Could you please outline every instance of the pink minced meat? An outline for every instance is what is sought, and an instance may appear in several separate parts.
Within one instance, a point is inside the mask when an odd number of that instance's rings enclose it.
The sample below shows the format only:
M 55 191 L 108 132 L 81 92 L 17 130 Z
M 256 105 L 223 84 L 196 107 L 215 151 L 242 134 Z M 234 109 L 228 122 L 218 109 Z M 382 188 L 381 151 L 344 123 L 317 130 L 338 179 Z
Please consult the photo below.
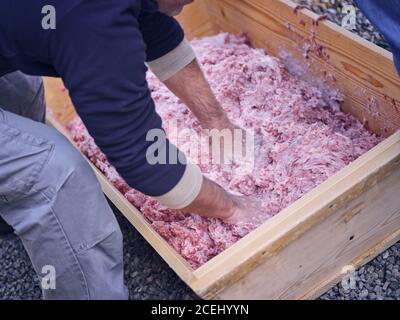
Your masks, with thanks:
M 256 145 L 257 156 L 254 171 L 250 174 L 240 174 L 239 168 L 232 165 L 231 170 L 222 170 L 218 165 L 200 164 L 201 169 L 205 175 L 236 194 L 251 195 L 260 199 L 265 212 L 264 221 L 276 214 L 380 142 L 380 138 L 367 131 L 352 115 L 341 113 L 339 95 L 323 96 L 322 91 L 289 74 L 277 58 L 266 55 L 263 50 L 248 47 L 245 36 L 219 35 L 192 41 L 202 68 L 217 98 L 235 124 L 243 128 L 253 129 L 262 142 Z M 170 209 L 130 188 L 113 168 L 88 134 L 78 116 L 67 126 L 74 140 L 82 151 L 151 223 L 153 228 L 189 262 L 193 268 L 197 268 L 253 230 L 258 225 L 228 225 L 217 219 L 210 219 Z M 180 128 L 190 128 L 200 133 L 201 128 L 199 123 L 180 100 L 171 93 L 149 71 L 148 78 L 149 86 L 159 114 L 163 119 L 165 128 L 174 119 Z M 179 145 L 184 151 L 196 137 L 191 136 L 190 140 L 180 141 Z

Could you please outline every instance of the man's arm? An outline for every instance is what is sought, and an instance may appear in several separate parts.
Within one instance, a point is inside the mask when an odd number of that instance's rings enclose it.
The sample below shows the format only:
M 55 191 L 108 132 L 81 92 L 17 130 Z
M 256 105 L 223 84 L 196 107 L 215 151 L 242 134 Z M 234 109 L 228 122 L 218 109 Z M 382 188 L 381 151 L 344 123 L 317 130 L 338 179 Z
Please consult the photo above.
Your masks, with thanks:
M 197 60 L 195 58 L 192 62 L 165 81 L 165 85 L 178 97 L 182 100 L 198 119 L 204 128 L 209 129 L 216 129 L 220 130 L 227 129 L 233 129 L 233 125 L 228 118 L 227 114 L 222 108 L 216 99 L 198 64 Z
M 148 62 L 148 65 L 155 74 L 168 88 L 172 92 L 185 103 L 186 106 L 190 109 L 200 122 L 204 129 L 216 129 L 220 130 L 227 129 L 234 129 L 233 125 L 217 100 L 204 76 L 193 51 L 189 43 L 184 39 L 178 47 L 158 59 Z
M 157 114 L 147 86 L 145 77 L 146 69 L 144 64 L 145 48 L 135 15 L 126 9 L 127 4 L 123 1 L 116 3 L 105 0 L 98 0 L 96 5 L 90 2 L 84 2 L 78 6 L 57 24 L 57 29 L 52 31 L 50 53 L 55 68 L 63 79 L 78 113 L 98 145 L 128 184 L 143 193 L 152 196 L 160 196 L 171 190 L 183 176 L 186 166 L 182 164 L 163 164 L 151 165 L 146 158 L 146 151 L 153 142 L 145 140 L 149 130 L 161 128 L 161 119 Z M 166 140 L 164 148 L 168 150 L 175 147 Z M 131 8 L 139 13 L 140 5 Z
M 150 129 L 161 129 L 161 120 L 155 111 L 154 104 L 150 96 L 145 77 L 145 48 L 135 15 L 130 11 L 120 7 L 114 2 L 98 0 L 94 8 L 89 2 L 77 8 L 57 24 L 57 29 L 51 36 L 50 52 L 54 66 L 62 77 L 79 114 L 96 142 L 117 170 L 130 186 L 157 199 L 171 208 L 182 209 L 208 216 L 226 218 L 233 215 L 235 205 L 230 195 L 214 183 L 203 178 L 198 166 L 170 163 L 151 165 L 146 158 L 146 151 L 152 142 L 146 141 L 146 136 Z M 167 141 L 162 147 L 168 150 L 175 147 Z
M 164 14 L 158 11 L 155 2 L 142 1 L 142 9 L 139 19 L 140 29 L 146 44 L 147 64 L 153 72 L 176 96 L 182 100 L 198 119 L 204 128 L 211 129 L 230 129 L 234 127 L 229 120 L 226 113 L 217 101 L 196 60 L 195 54 L 187 40 L 184 37 L 183 31 L 175 19 Z

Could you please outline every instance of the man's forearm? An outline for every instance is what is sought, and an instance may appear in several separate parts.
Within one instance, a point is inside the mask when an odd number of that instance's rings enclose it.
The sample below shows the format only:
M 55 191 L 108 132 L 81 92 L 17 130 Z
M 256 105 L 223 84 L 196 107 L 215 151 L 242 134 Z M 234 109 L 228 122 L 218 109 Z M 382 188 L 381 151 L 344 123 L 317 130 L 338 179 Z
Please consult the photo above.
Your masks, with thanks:
M 178 97 L 182 100 L 198 119 L 204 128 L 209 129 L 231 129 L 233 126 L 229 120 L 225 111 L 221 107 L 219 103 L 216 99 L 198 64 L 197 60 L 195 58 L 192 62 L 164 82 L 167 87 Z

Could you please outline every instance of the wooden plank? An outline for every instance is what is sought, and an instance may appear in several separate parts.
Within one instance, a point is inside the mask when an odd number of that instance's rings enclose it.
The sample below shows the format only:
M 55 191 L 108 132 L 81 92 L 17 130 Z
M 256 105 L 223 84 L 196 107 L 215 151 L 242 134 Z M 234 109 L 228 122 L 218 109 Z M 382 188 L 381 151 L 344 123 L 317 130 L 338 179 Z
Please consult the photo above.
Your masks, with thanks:
M 385 237 L 386 238 L 367 251 L 363 253 L 358 257 L 354 260 L 347 265 L 353 266 L 357 269 L 364 265 L 383 252 L 399 241 L 400 241 L 400 228 L 391 235 Z M 329 278 L 329 277 L 324 281 L 320 283 L 316 283 L 314 288 L 304 294 L 301 298 L 303 300 L 308 300 L 315 299 L 319 297 L 343 279 L 343 273 L 338 273 Z M 354 275 L 357 276 L 357 274 Z
M 290 62 L 304 67 L 308 75 L 308 80 L 334 86 L 340 89 L 345 96 L 343 108 L 357 117 L 372 131 L 387 136 L 400 129 L 400 80 L 394 66 L 391 53 L 328 21 L 319 22 L 318 27 L 314 21 L 319 17 L 307 9 L 294 13 L 296 5 L 292 2 L 285 0 L 244 0 L 240 1 L 230 0 L 222 0 L 218 1 L 206 0 L 210 15 L 216 29 L 233 33 L 245 32 L 249 36 L 253 46 L 263 48 L 273 55 L 284 57 L 291 56 Z M 315 41 L 324 48 L 324 59 L 318 54 L 310 52 L 309 59 L 304 59 L 304 46 L 311 38 L 315 33 Z
M 75 109 L 61 79 L 57 78 L 43 77 L 44 84 L 45 88 L 45 94 L 46 102 L 48 107 L 52 112 L 55 118 L 60 124 L 65 125 L 74 118 L 76 114 Z
M 304 297 L 304 292 L 313 291 L 328 279 L 334 278 L 339 279 L 343 276 L 342 272 L 346 266 L 358 266 L 352 262 L 359 259 L 359 255 L 369 251 L 376 246 L 392 233 L 398 234 L 400 227 L 400 201 L 398 196 L 400 192 L 400 169 L 394 174 L 390 175 L 381 182 L 348 203 L 342 208 L 336 212 L 294 241 L 277 254 L 269 258 L 268 262 L 248 273 L 245 281 L 239 281 L 229 288 L 222 291 L 219 297 L 238 299 L 245 297 L 252 299 L 268 298 L 273 299 L 298 299 Z M 347 219 L 350 214 L 351 218 Z
M 183 11 L 177 18 L 184 30 L 187 38 L 191 39 L 195 37 L 200 37 L 207 36 L 215 34 L 215 30 L 213 25 L 210 20 L 205 2 L 201 1 L 196 1 L 190 5 L 185 7 Z
M 341 246 L 349 246 L 344 241 L 350 233 L 358 236 L 352 240 L 356 246 L 344 255 L 334 257 L 337 259 L 341 258 L 348 263 L 400 228 L 400 200 L 398 196 L 400 186 L 399 171 L 400 157 L 400 131 L 386 140 L 317 187 L 274 217 L 200 268 L 194 271 L 195 279 L 191 286 L 206 299 L 218 295 L 225 298 L 238 298 L 234 293 L 240 291 L 244 298 L 262 297 L 267 298 L 288 298 L 289 295 L 284 286 L 293 286 L 291 274 L 300 280 L 307 279 L 304 286 L 316 283 L 310 276 L 314 267 L 325 266 L 324 261 L 332 262 L 330 246 L 335 244 L 340 251 Z M 264 283 L 258 290 L 243 291 L 240 286 L 250 282 Z M 304 246 L 316 249 L 315 246 L 321 246 L 315 250 L 316 259 L 311 259 L 307 250 L 301 250 Z M 301 268 L 296 271 L 294 261 L 302 261 L 306 259 Z M 278 274 L 279 270 L 274 267 L 277 262 L 288 274 Z M 325 269 L 323 275 L 333 275 L 338 269 Z M 382 219 L 383 229 L 376 229 L 376 219 Z M 299 287 L 296 292 L 300 296 L 302 290 L 308 291 L 312 288 Z M 283 266 L 277 259 L 286 259 L 291 261 Z M 268 272 L 258 273 L 264 266 Z M 330 234 L 329 242 L 323 235 Z M 317 237 L 322 237 L 324 241 L 316 241 Z M 289 250 L 290 254 L 285 256 L 285 250 Z M 336 219 L 336 224 L 332 224 L 333 220 L 328 219 Z M 380 202 L 379 196 L 386 201 Z M 312 261 L 311 265 L 307 263 L 308 259 Z M 373 232 L 370 236 L 369 227 Z M 381 206 L 374 206 L 377 202 Z M 305 242 L 298 242 L 303 238 Z M 370 202 L 375 199 L 375 203 Z

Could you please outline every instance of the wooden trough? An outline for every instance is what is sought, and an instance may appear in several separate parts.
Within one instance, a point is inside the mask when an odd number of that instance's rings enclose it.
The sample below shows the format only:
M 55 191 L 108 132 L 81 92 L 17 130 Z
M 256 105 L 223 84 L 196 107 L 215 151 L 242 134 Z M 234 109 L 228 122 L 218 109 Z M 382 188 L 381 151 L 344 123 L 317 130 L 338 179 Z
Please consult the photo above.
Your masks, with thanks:
M 322 52 L 308 52 L 309 73 L 315 79 L 325 79 L 328 72 L 345 97 L 343 110 L 353 114 L 371 130 L 387 137 L 383 142 L 346 167 L 232 246 L 198 269 L 194 271 L 183 258 L 156 233 L 142 216 L 105 178 L 97 169 L 93 167 L 107 196 L 188 286 L 203 298 L 256 299 L 304 299 L 316 297 L 342 279 L 344 271 L 352 266 L 356 268 L 368 261 L 400 239 L 400 131 L 395 132 L 400 128 L 400 82 L 390 53 L 327 21 L 316 22 L 318 16 L 305 9 L 296 10 L 296 4 L 286 0 L 198 0 L 186 8 L 179 18 L 186 31 L 188 37 L 210 35 L 223 31 L 234 33 L 245 32 L 249 36 L 252 46 L 266 49 L 268 53 L 279 56 L 283 51 L 298 59 L 303 59 L 304 53 L 297 49 L 309 40 L 324 48 Z M 63 126 L 76 114 L 66 94 L 61 92 L 59 79 L 45 79 L 48 104 L 53 110 L 55 118 L 50 114 L 47 121 L 68 136 Z

